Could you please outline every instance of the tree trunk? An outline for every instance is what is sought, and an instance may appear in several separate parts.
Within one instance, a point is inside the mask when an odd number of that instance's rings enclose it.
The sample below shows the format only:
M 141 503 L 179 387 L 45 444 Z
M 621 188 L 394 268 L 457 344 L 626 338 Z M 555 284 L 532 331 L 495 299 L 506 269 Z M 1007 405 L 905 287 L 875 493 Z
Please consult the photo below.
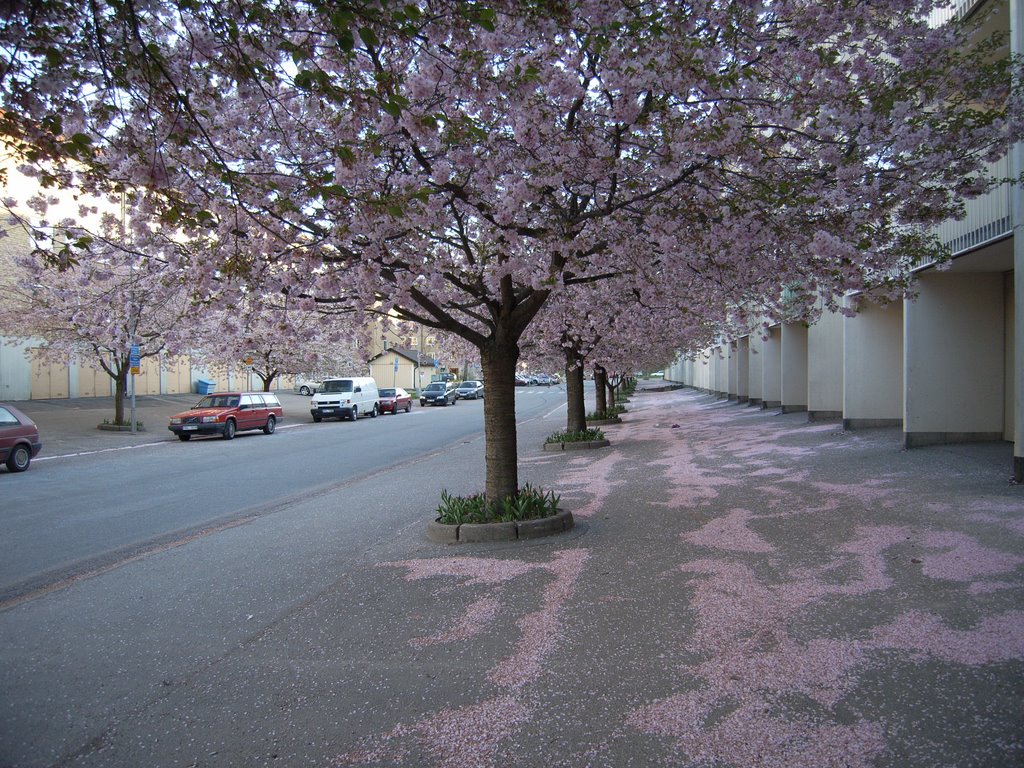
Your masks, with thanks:
M 584 370 L 582 361 L 576 353 L 567 350 L 565 374 L 566 378 L 568 411 L 567 416 L 567 432 L 579 432 L 586 430 L 586 413 L 584 393 Z
M 607 379 L 606 369 L 599 365 L 594 365 L 594 376 L 596 400 L 596 412 L 600 414 L 604 414 L 608 411 L 608 406 L 606 393 Z
M 486 390 L 484 409 L 486 477 L 485 491 L 488 501 L 495 504 L 518 493 L 518 463 L 515 400 L 515 372 L 519 357 L 519 347 L 513 342 L 500 343 L 493 340 L 481 351 L 481 361 Z
M 125 416 L 125 401 L 128 387 L 127 382 L 130 370 L 126 362 L 117 365 L 116 374 L 114 378 L 115 385 L 114 404 L 115 409 L 114 422 L 115 425 L 123 425 L 126 423 Z

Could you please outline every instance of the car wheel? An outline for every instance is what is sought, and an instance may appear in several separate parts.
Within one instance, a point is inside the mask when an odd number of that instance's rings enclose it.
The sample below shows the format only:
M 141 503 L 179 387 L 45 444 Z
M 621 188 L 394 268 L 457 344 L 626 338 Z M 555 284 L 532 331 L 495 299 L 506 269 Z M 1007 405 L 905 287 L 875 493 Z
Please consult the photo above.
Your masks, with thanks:
M 410 413 L 411 411 L 412 405 L 410 401 L 406 406 L 405 409 L 406 413 Z
M 314 423 L 320 423 L 322 420 L 322 416 L 319 414 L 313 414 L 312 417 Z
M 10 472 L 22 472 L 28 469 L 31 461 L 31 453 L 28 447 L 22 443 L 12 448 L 5 464 Z
M 299 392 L 300 395 L 309 396 L 311 393 L 309 388 L 305 386 L 301 386 Z
M 268 417 L 266 425 L 263 429 L 263 432 L 268 435 L 273 434 L 276 429 L 276 418 L 272 415 Z
M 354 405 L 351 411 L 350 420 L 353 421 L 357 421 L 358 417 L 358 408 Z
M 236 431 L 236 422 L 232 419 L 230 419 L 226 422 L 223 434 L 224 439 L 229 440 L 233 439 L 235 435 Z
M 181 433 L 177 435 L 177 436 L 180 441 L 186 442 L 190 440 L 192 435 L 187 433 Z
M 378 405 L 375 403 L 371 412 L 371 418 L 375 418 L 377 417 L 379 412 Z

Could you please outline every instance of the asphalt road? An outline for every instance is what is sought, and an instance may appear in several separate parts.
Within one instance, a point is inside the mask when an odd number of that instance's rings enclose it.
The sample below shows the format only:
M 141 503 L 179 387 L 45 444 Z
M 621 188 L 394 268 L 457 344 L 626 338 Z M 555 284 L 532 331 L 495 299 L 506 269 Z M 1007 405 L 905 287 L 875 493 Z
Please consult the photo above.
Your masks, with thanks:
M 47 403 L 43 417 L 44 452 L 28 472 L 16 477 L 1 477 L 4 513 L 0 518 L 0 535 L 5 543 L 5 557 L 0 560 L 0 605 L 9 604 L 135 557 L 286 508 L 291 502 L 326 495 L 359 481 L 403 490 L 408 498 L 417 496 L 409 465 L 451 446 L 467 442 L 483 444 L 483 401 L 462 401 L 450 407 L 414 407 L 411 413 L 313 424 L 306 408 L 308 398 L 284 395 L 286 419 L 273 436 L 257 432 L 239 433 L 231 443 L 214 436 L 182 443 L 152 422 L 146 435 L 121 440 L 116 450 L 83 451 L 54 441 L 73 421 L 72 404 Z M 522 389 L 516 401 L 519 421 L 529 421 L 564 406 L 564 387 Z M 339 513 L 358 517 L 362 510 L 343 507 Z

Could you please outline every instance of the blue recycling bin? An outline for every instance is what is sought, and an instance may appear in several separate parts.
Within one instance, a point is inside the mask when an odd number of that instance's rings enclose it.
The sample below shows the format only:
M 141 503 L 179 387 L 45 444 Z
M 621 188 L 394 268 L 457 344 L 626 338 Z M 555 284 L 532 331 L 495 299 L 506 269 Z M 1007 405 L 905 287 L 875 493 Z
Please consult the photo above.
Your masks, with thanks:
M 198 394 L 205 395 L 213 393 L 215 390 L 216 382 L 211 380 L 203 379 L 198 379 L 196 383 L 196 391 Z

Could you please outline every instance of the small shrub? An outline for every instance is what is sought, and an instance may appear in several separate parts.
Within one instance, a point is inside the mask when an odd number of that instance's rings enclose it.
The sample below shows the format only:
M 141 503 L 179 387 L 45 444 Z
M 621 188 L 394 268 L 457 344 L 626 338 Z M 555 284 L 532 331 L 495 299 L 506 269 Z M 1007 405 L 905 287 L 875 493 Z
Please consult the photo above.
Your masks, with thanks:
M 560 497 L 550 491 L 544 492 L 528 484 L 521 488 L 516 496 L 506 499 L 499 505 L 490 504 L 482 493 L 466 497 L 452 496 L 445 491 L 441 492 L 441 504 L 438 509 L 438 522 L 448 524 L 509 522 L 545 518 L 557 514 Z
M 626 407 L 619 405 L 614 405 L 607 408 L 607 410 L 603 412 L 596 412 L 585 415 L 587 420 L 598 420 L 613 419 L 626 411 Z
M 588 441 L 599 441 L 605 439 L 604 433 L 599 428 L 588 428 L 584 430 L 571 432 L 566 431 L 553 433 L 546 439 L 545 443 L 581 442 Z

